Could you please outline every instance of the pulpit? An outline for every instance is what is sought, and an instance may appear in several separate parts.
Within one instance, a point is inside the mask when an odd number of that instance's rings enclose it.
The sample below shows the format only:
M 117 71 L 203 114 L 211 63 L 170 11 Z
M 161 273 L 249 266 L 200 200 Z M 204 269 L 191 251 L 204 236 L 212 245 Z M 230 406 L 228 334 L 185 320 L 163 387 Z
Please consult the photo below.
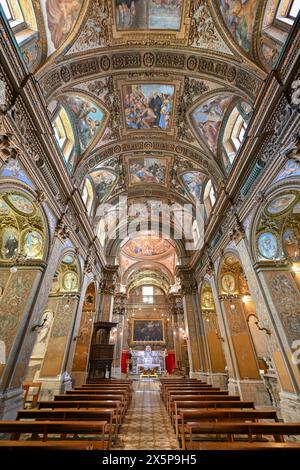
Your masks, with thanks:
M 114 344 L 109 344 L 110 333 L 111 329 L 117 325 L 117 323 L 107 322 L 95 322 L 93 332 L 91 343 L 89 358 L 88 377 L 87 382 L 89 382 L 106 377 L 106 372 L 110 379 L 114 350 Z

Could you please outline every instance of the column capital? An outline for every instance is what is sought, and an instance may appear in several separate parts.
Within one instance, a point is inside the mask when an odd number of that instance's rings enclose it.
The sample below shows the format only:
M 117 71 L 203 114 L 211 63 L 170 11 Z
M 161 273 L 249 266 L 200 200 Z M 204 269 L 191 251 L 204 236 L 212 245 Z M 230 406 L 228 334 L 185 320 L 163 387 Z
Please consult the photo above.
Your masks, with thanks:
M 184 267 L 177 266 L 176 269 L 176 275 L 180 278 L 181 282 L 181 294 L 184 295 L 189 295 L 193 294 L 197 292 L 197 283 L 195 277 L 194 272 Z
M 70 233 L 70 229 L 65 220 L 64 215 L 58 222 L 55 229 L 55 236 L 62 242 L 63 242 L 68 238 L 69 238 Z
M 244 239 L 245 235 L 245 231 L 242 223 L 237 215 L 238 214 L 234 214 L 234 218 L 235 220 L 233 225 L 229 232 L 229 238 L 235 242 L 236 244 L 240 242 L 243 237 Z
M 100 282 L 100 291 L 102 294 L 106 294 L 113 295 L 115 291 L 116 280 L 116 276 L 118 269 L 118 265 L 110 265 L 103 268 L 102 273 L 102 278 Z

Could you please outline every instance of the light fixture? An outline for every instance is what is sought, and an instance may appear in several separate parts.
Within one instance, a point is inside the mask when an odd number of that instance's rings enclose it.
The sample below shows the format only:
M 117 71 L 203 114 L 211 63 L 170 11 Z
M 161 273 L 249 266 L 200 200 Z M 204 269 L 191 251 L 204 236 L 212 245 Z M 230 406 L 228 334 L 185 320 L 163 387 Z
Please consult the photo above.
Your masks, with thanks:
M 300 263 L 298 262 L 299 263 L 294 262 L 293 264 L 292 262 L 292 268 L 293 272 L 298 273 L 299 275 L 300 271 Z
M 252 300 L 250 295 L 244 295 L 242 298 L 242 302 L 245 304 L 251 302 L 251 300 Z

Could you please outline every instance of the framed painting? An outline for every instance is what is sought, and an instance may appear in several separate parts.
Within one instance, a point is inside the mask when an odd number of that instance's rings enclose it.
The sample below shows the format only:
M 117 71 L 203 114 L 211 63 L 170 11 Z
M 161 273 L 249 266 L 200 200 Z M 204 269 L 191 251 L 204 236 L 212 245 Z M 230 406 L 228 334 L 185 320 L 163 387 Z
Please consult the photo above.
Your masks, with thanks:
M 110 14 L 113 18 L 112 30 L 112 34 L 114 41 L 118 40 L 118 43 L 133 40 L 139 40 L 145 37 L 145 33 L 156 40 L 175 40 L 180 43 L 184 43 L 184 39 L 188 32 L 188 24 L 184 19 L 188 16 L 190 4 L 190 0 L 113 0 L 108 6 Z
M 257 238 L 257 247 L 260 254 L 263 258 L 270 259 L 274 259 L 277 257 L 278 251 L 278 241 L 276 235 L 271 232 L 262 232 Z
M 146 183 L 156 184 L 166 186 L 167 184 L 167 177 L 168 173 L 169 159 L 162 157 L 158 158 L 154 157 L 137 157 L 133 158 L 129 158 L 128 161 L 129 186 L 135 186 Z
M 272 215 L 275 216 L 280 214 L 290 209 L 291 205 L 296 201 L 297 197 L 296 195 L 291 193 L 292 194 L 286 194 L 280 195 L 280 196 L 273 199 L 268 205 L 266 209 L 268 215 Z
M 139 343 L 164 343 L 165 341 L 164 321 L 161 319 L 133 319 L 132 328 L 132 342 Z
M 175 80 L 167 83 L 157 82 L 144 82 L 128 83 L 123 80 L 117 80 L 117 88 L 121 90 L 121 103 L 123 119 L 122 134 L 129 135 L 136 132 L 152 132 L 174 134 L 174 112 L 177 93 L 180 93 L 180 82 Z
M 224 274 L 222 277 L 221 281 L 221 285 L 223 290 L 228 293 L 232 293 L 234 292 L 236 287 L 235 280 L 234 276 L 231 274 Z

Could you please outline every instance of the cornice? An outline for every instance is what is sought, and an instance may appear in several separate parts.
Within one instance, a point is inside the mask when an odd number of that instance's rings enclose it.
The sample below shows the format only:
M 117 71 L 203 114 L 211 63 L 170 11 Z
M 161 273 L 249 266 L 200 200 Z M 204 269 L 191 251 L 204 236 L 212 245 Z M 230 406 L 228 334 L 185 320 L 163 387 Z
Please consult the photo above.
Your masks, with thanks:
M 160 72 L 164 70 L 172 71 L 182 75 L 191 74 L 197 78 L 216 78 L 235 87 L 248 94 L 251 100 L 255 98 L 261 86 L 262 80 L 267 76 L 263 72 L 259 74 L 243 64 L 237 62 L 228 57 L 224 58 L 214 57 L 213 54 L 195 52 L 191 54 L 186 51 L 164 49 L 160 50 L 145 48 L 132 49 L 128 47 L 125 52 L 114 51 L 110 48 L 106 53 L 88 54 L 80 58 L 66 59 L 50 67 L 37 75 L 40 85 L 46 98 L 49 99 L 54 92 L 67 85 L 72 85 L 79 81 L 121 74 L 127 74 L 136 71 L 155 71 Z

